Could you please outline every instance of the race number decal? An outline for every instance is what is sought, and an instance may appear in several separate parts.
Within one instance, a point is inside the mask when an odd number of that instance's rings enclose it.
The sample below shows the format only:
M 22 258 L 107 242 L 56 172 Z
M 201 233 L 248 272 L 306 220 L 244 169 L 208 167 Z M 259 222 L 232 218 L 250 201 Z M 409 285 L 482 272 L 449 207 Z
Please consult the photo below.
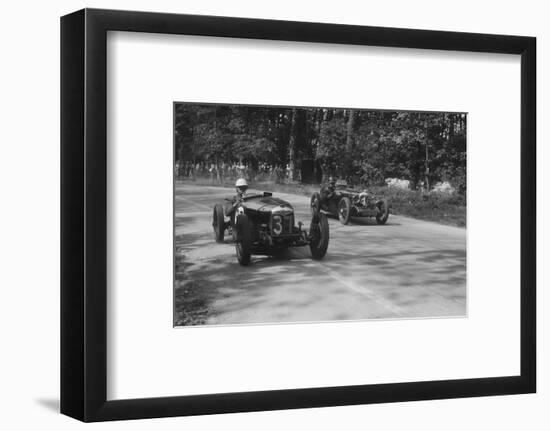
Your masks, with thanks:
M 273 220 L 272 224 L 273 234 L 278 235 L 280 235 L 282 232 L 283 228 L 282 224 L 282 220 L 281 216 L 275 215 L 277 216 L 273 216 Z

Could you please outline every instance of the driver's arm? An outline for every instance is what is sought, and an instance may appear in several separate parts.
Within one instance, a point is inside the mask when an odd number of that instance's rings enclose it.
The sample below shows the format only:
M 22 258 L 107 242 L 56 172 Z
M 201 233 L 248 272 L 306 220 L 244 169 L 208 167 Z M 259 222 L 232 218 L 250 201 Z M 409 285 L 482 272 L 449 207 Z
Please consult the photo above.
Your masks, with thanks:
M 335 195 L 335 191 L 329 187 L 325 185 L 321 191 L 321 195 L 324 200 L 330 199 Z
M 327 187 L 328 186 L 323 186 L 320 191 L 320 196 L 322 201 L 325 201 L 328 197 L 329 191 Z
M 242 201 L 242 197 L 238 195 L 235 195 L 227 204 L 225 210 L 225 215 L 229 217 L 233 214 L 235 210 Z
M 237 200 L 235 195 L 231 200 L 228 199 L 224 207 L 224 210 L 225 216 L 230 217 L 234 211 L 236 207 L 236 204 Z

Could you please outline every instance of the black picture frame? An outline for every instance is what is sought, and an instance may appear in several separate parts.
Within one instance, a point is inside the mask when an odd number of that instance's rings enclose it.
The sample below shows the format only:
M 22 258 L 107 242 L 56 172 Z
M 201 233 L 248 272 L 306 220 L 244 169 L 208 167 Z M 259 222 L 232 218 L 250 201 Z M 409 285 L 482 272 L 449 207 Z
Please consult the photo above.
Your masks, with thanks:
M 526 37 L 266 20 L 89 9 L 84 9 L 61 18 L 61 412 L 83 421 L 98 421 L 300 408 L 527 393 L 536 392 L 536 38 Z M 123 31 L 325 43 L 508 54 L 521 55 L 521 305 L 521 375 L 485 378 L 263 391 L 107 401 L 107 179 L 106 175 L 107 101 L 107 31 Z

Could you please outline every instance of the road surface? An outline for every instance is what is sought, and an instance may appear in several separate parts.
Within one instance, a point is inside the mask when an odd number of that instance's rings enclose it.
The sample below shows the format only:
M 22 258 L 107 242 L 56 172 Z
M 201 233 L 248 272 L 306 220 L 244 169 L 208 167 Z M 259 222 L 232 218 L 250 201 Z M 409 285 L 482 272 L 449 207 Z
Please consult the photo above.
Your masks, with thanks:
M 380 226 L 371 219 L 352 219 L 349 225 L 341 225 L 337 219 L 329 218 L 330 240 L 327 254 L 322 261 L 312 261 L 308 247 L 293 248 L 279 257 L 253 256 L 251 264 L 245 267 L 238 265 L 234 246 L 227 237 L 224 244 L 215 243 L 212 227 L 212 212 L 214 204 L 234 194 L 234 189 L 177 183 L 175 198 L 175 288 L 174 325 L 214 324 L 219 325 L 257 323 L 466 316 L 466 229 L 391 215 L 386 225 Z M 294 206 L 296 223 L 302 220 L 307 228 L 310 222 L 309 197 L 276 193 Z

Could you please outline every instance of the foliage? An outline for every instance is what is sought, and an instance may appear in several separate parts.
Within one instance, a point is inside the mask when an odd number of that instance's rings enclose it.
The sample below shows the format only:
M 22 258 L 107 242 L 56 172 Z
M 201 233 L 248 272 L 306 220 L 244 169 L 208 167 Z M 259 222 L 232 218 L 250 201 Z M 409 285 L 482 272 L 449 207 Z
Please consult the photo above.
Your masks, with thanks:
M 466 113 L 382 111 L 321 108 L 298 108 L 192 104 L 180 103 L 175 105 L 175 128 L 176 158 L 179 162 L 206 163 L 239 162 L 255 167 L 265 164 L 285 170 L 289 169 L 299 171 L 305 166 L 313 166 L 319 179 L 334 175 L 365 186 L 383 185 L 386 178 L 409 179 L 412 190 L 430 190 L 436 182 L 447 181 L 464 196 L 466 191 Z M 291 179 L 300 177 L 292 174 Z
M 466 227 L 466 196 L 456 193 L 439 193 L 434 191 L 426 192 L 415 190 L 405 190 L 396 188 L 384 187 L 370 189 L 370 191 L 378 196 L 387 198 L 391 205 L 391 213 L 409 216 L 425 220 L 438 222 L 462 227 Z

